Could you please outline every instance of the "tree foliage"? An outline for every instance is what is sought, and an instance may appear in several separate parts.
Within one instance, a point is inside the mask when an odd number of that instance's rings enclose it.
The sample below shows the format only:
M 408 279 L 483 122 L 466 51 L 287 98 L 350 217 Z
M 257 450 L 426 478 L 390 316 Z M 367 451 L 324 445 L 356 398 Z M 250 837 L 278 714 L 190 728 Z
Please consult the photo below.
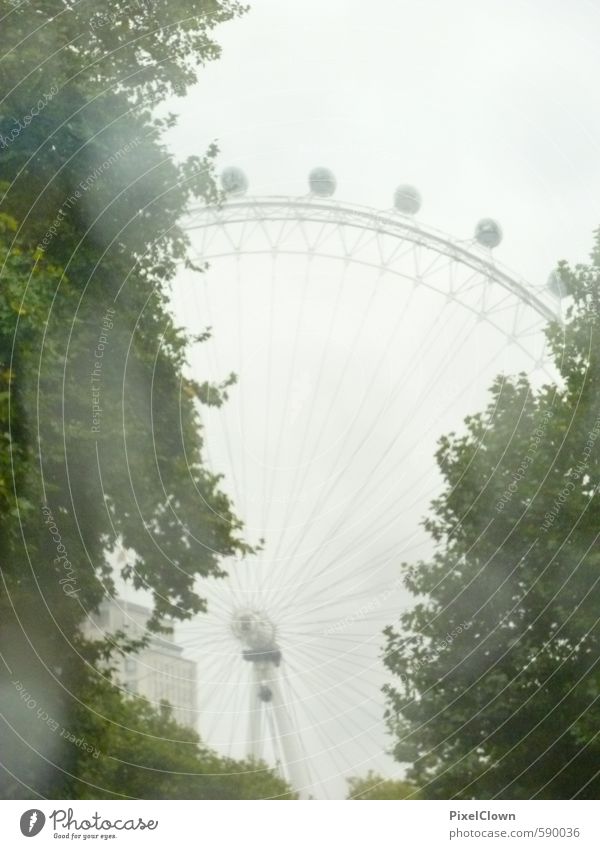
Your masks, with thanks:
M 546 330 L 557 378 L 537 388 L 524 376 L 496 379 L 487 411 L 467 418 L 464 432 L 443 437 L 436 457 L 445 482 L 425 524 L 436 546 L 431 560 L 403 566 L 406 584 L 418 601 L 386 635 L 386 663 L 397 679 L 387 690 L 389 724 L 396 740 L 396 759 L 412 764 L 408 773 L 427 798 L 598 798 L 600 794 L 600 741 L 597 730 L 600 690 L 600 632 L 597 612 L 600 576 L 599 516 L 600 450 L 600 235 L 589 265 L 560 266 L 559 273 L 569 296 L 565 326 L 552 325 Z
M 409 781 L 386 778 L 370 770 L 365 777 L 353 777 L 348 780 L 348 799 L 357 800 L 390 800 L 413 799 L 417 798 L 416 789 Z
M 51 694 L 34 694 L 20 679 L 3 700 L 3 715 L 17 733 L 23 734 L 40 757 L 37 761 L 26 757 L 13 777 L 7 774 L 3 782 L 4 795 L 17 798 L 35 796 L 35 788 L 52 787 L 55 798 L 119 799 L 130 798 L 159 799 L 279 799 L 292 798 L 289 787 L 263 763 L 221 758 L 204 746 L 193 731 L 181 727 L 173 720 L 169 706 L 164 703 L 158 708 L 152 706 L 143 698 L 127 696 L 107 677 L 99 677 L 90 666 L 87 675 L 79 672 L 77 696 L 85 706 L 85 710 L 62 714 L 60 701 Z M 89 644 L 80 643 L 77 647 L 84 653 L 89 652 Z
M 185 93 L 203 64 L 220 55 L 212 30 L 244 10 L 231 0 L 123 0 L 11 2 L 0 0 L 4 49 L 0 64 L 5 94 L 0 105 L 0 558 L 2 573 L 0 592 L 1 695 L 11 704 L 20 685 L 46 714 L 56 716 L 71 735 L 79 733 L 108 692 L 96 668 L 104 648 L 90 646 L 80 637 L 80 624 L 113 587 L 114 550 L 122 545 L 129 554 L 120 576 L 154 597 L 153 629 L 160 630 L 164 618 L 185 619 L 205 609 L 198 579 L 224 575 L 223 558 L 248 551 L 239 522 L 216 474 L 205 463 L 199 403 L 220 403 L 233 379 L 225 374 L 221 385 L 197 384 L 183 375 L 190 340 L 174 323 L 168 308 L 169 287 L 182 263 L 189 266 L 186 237 L 178 222 L 190 199 L 218 199 L 212 171 L 216 147 L 178 164 L 161 139 L 176 117 L 157 117 L 156 108 L 168 95 Z M 9 710 L 2 757 L 5 795 L 80 795 L 105 759 L 96 762 L 78 748 L 50 735 L 27 710 L 21 727 Z M 133 743 L 113 730 L 110 745 L 122 747 L 135 764 Z M 134 714 L 112 694 L 111 710 Z M 119 774 L 102 773 L 114 791 Z M 198 327 L 198 345 L 210 331 Z M 133 779 L 132 796 L 143 786 Z M 192 767 L 200 755 L 188 756 Z

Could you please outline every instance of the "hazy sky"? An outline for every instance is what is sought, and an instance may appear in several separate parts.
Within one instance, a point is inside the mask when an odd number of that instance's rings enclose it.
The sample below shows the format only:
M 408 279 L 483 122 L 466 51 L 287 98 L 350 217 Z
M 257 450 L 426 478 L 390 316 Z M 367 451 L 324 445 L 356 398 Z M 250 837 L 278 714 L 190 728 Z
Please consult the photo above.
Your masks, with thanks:
M 308 170 L 315 164 L 327 164 L 337 173 L 339 199 L 379 207 L 389 207 L 393 190 L 399 182 L 413 182 L 423 194 L 422 219 L 458 237 L 470 237 L 475 221 L 486 214 L 500 219 L 506 239 L 497 255 L 534 283 L 560 258 L 586 260 L 593 230 L 600 224 L 600 110 L 596 109 L 599 61 L 600 3 L 577 0 L 568 3 L 549 0 L 377 0 L 368 4 L 354 0 L 306 0 L 301 5 L 287 0 L 254 0 L 247 15 L 219 28 L 216 36 L 224 48 L 221 59 L 204 69 L 199 86 L 175 106 L 182 116 L 172 136 L 172 148 L 182 154 L 202 151 L 210 140 L 218 139 L 223 163 L 240 163 L 248 173 L 254 194 L 303 194 Z
M 586 261 L 600 216 L 600 110 L 595 109 L 600 68 L 599 3 L 508 0 L 377 0 L 371 2 L 256 0 L 247 15 L 218 29 L 216 36 L 223 47 L 223 58 L 204 69 L 198 87 L 171 106 L 181 116 L 168 141 L 178 155 L 201 153 L 215 139 L 221 148 L 220 164 L 238 164 L 249 174 L 252 195 L 305 195 L 307 173 L 314 165 L 329 165 L 337 175 L 339 200 L 388 209 L 398 183 L 415 183 L 424 198 L 420 219 L 461 239 L 471 238 L 476 220 L 488 215 L 499 219 L 506 237 L 495 256 L 536 285 L 542 283 L 557 260 Z M 328 640 L 308 597 L 288 588 L 287 596 L 303 611 L 287 630 L 287 658 L 302 644 L 308 622 L 310 642 L 292 674 L 303 737 L 329 794 L 344 793 L 344 777 L 375 767 L 392 771 L 393 765 L 380 757 L 385 743 L 381 720 L 380 673 L 358 681 L 360 662 L 342 667 L 343 640 L 359 649 L 365 668 L 378 656 L 381 628 L 400 607 L 398 588 L 380 604 L 375 587 L 365 591 L 372 617 Z M 260 456 L 264 430 L 287 418 L 287 403 L 270 408 L 259 400 L 270 391 L 261 377 L 270 372 L 268 349 L 270 298 L 267 274 L 248 264 L 245 274 L 256 283 L 243 315 L 237 315 L 233 268 L 214 266 L 207 276 L 209 288 L 195 303 L 184 293 L 181 314 L 199 330 L 206 322 L 211 280 L 220 287 L 212 298 L 216 348 L 199 353 L 195 363 L 200 375 L 213 366 L 215 380 L 231 367 L 241 374 L 239 393 L 252 388 L 253 407 L 234 393 L 229 410 L 207 417 L 210 457 L 232 495 L 249 443 L 256 443 L 249 457 L 244 497 L 256 514 L 250 521 L 260 533 L 260 492 L 286 492 L 286 475 L 265 486 Z M 354 318 L 331 334 L 330 374 L 322 385 L 307 334 L 299 371 L 290 378 L 293 396 L 316 405 L 316 422 L 325 409 L 318 389 L 336 381 L 336 347 L 347 345 Z M 395 538 L 400 546 L 387 582 L 396 574 L 404 540 L 412 538 L 428 499 L 392 514 L 392 522 L 351 566 L 363 575 Z M 334 508 L 340 509 L 351 487 L 357 488 L 379 456 L 377 452 L 419 393 L 416 387 L 399 396 L 378 427 L 373 456 L 350 462 Z M 388 392 L 387 384 L 405 376 L 407 356 L 399 338 L 391 370 L 357 392 L 348 385 L 336 412 L 346 415 L 356 397 Z M 398 475 L 398 493 L 427 478 L 421 468 L 448 423 L 441 419 Z M 287 291 L 276 286 L 276 325 L 280 327 L 301 309 L 301 271 L 289 270 Z M 280 401 L 287 394 L 287 367 L 293 359 L 283 330 L 273 374 Z M 439 390 L 421 399 L 410 427 L 417 433 L 440 412 Z M 485 341 L 456 364 L 457 383 L 446 380 L 443 386 L 455 398 L 460 382 L 469 382 L 468 365 L 488 354 Z M 325 291 L 328 272 L 321 269 L 312 313 L 322 319 L 334 308 L 335 290 Z M 247 714 L 247 685 L 244 677 L 218 737 Z M 399 301 L 391 289 L 370 332 L 376 340 Z M 308 532 L 302 541 L 317 571 L 324 553 L 338 556 L 340 570 L 348 567 L 341 548 L 310 549 Z M 411 330 L 422 339 L 435 316 L 422 301 Z M 367 526 L 364 514 L 354 511 L 346 539 L 364 540 Z M 491 371 L 454 419 L 480 408 Z M 364 314 L 362 280 L 343 306 L 356 317 Z M 212 682 L 231 679 L 233 667 L 216 652 Z M 423 386 L 436 371 L 432 348 L 420 359 Z M 377 361 L 377 342 L 365 337 L 360 361 Z M 320 614 L 340 619 L 353 607 L 334 607 L 338 591 Z M 292 420 L 282 443 L 292 467 L 295 441 Z M 201 661 L 207 657 L 204 619 L 195 634 Z M 278 575 L 275 593 L 286 599 L 281 577 L 293 575 L 295 559 Z M 443 330 L 460 338 L 459 317 L 453 313 Z M 327 599 L 327 570 L 320 571 L 325 583 L 311 588 L 314 595 Z M 212 709 L 205 678 L 200 695 L 206 716 Z M 307 476 L 317 489 L 324 466 L 315 465 Z M 274 507 L 271 519 L 285 529 L 285 514 Z M 326 340 L 328 322 L 308 328 Z M 326 653 L 340 664 L 329 670 L 321 662 Z M 268 547 L 263 574 L 275 568 Z M 345 590 L 358 591 L 346 575 Z M 244 347 L 245 365 L 234 360 Z M 325 751 L 327 741 L 342 758 Z M 224 711 L 217 695 L 213 712 Z

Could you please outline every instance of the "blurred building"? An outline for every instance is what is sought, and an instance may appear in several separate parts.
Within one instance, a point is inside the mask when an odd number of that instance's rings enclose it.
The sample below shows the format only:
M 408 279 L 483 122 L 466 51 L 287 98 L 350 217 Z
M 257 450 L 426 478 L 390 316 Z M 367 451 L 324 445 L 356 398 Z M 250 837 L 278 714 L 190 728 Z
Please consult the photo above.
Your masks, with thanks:
M 176 644 L 172 634 L 151 634 L 149 645 L 137 653 L 123 657 L 115 652 L 110 662 L 117 667 L 116 677 L 121 686 L 128 692 L 146 697 L 155 708 L 162 701 L 166 701 L 172 706 L 174 718 L 181 724 L 196 730 L 196 663 L 183 657 L 183 649 Z M 91 614 L 84 628 L 85 635 L 91 639 L 101 639 L 118 631 L 123 631 L 132 639 L 140 638 L 146 631 L 146 624 L 152 612 L 142 605 L 119 599 L 103 601 L 97 614 Z

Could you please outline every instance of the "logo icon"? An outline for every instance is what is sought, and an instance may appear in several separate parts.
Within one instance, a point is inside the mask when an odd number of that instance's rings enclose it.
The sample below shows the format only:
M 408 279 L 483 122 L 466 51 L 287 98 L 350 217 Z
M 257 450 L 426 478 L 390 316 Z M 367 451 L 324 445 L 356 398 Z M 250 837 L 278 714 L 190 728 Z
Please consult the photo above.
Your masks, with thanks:
M 20 828 L 23 835 L 27 837 L 33 837 L 40 833 L 44 826 L 46 818 L 43 812 L 38 809 L 30 809 L 23 813 L 20 820 Z

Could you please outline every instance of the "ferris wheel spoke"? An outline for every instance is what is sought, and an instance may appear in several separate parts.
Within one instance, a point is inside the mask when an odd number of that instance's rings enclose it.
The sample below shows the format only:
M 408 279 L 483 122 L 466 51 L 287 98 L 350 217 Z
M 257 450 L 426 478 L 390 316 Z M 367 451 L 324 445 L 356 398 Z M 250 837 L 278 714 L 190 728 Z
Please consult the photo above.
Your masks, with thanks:
M 338 727 L 344 730 L 345 738 L 339 742 L 344 747 L 350 742 L 359 745 L 362 751 L 366 753 L 373 753 L 373 748 L 367 748 L 364 739 L 375 729 L 383 729 L 384 725 L 383 716 L 361 712 L 371 724 L 358 730 L 349 724 L 352 714 L 356 713 L 357 705 L 353 704 L 348 707 L 337 704 L 334 698 L 328 693 L 319 692 L 319 699 L 325 706 L 329 708 L 331 721 Z M 362 702 L 372 708 L 372 700 L 368 695 L 361 694 Z M 373 739 L 369 737 L 369 743 Z M 383 715 L 383 704 L 381 708 Z
M 202 262 L 206 256 L 210 251 L 211 244 L 220 237 L 223 238 L 227 238 L 218 224 L 214 225 L 216 226 L 201 228 L 198 231 L 200 235 L 201 242 L 199 250 L 194 251 L 196 260 Z M 233 247 L 230 238 L 228 243 Z M 191 250 L 194 250 L 193 245 Z
M 336 228 L 342 244 L 343 252 L 343 257 L 356 257 L 363 252 L 373 244 L 377 246 L 379 264 L 382 265 L 381 240 L 379 230 L 368 231 L 363 228 L 358 227 L 351 230 L 355 231 L 353 244 L 348 245 L 345 235 L 345 228 Z
M 244 313 L 244 306 L 241 269 L 241 256 L 238 254 L 235 259 L 235 282 L 237 309 L 237 337 L 238 345 L 237 349 L 239 368 L 242 373 L 244 369 L 244 338 L 242 317 Z M 246 516 L 248 503 L 247 498 L 247 477 L 246 452 L 241 449 L 240 456 L 240 474 L 242 499 L 240 506 Z M 245 397 L 244 381 L 239 381 L 237 389 L 240 409 L 243 409 Z M 246 226 L 245 223 L 242 232 L 242 241 L 243 239 Z
M 267 365 L 266 400 L 266 406 L 267 414 L 265 418 L 264 431 L 263 456 L 263 505 L 262 528 L 266 528 L 266 520 L 268 508 L 266 503 L 268 459 L 270 424 L 270 416 L 268 411 L 270 410 L 272 374 L 272 357 L 269 355 Z M 275 297 L 277 278 L 277 258 L 275 257 L 272 264 L 271 275 L 269 312 L 268 331 L 268 338 L 267 345 L 270 352 L 273 348 L 273 331 L 274 319 Z
M 345 251 L 344 241 L 342 236 L 338 229 L 328 221 L 328 226 L 321 229 L 317 236 L 307 239 L 306 245 L 310 254 L 316 254 L 314 253 L 324 254 L 328 253 L 337 256 L 344 255 Z
M 481 272 L 477 269 L 470 268 L 465 268 L 454 258 L 452 258 L 449 269 L 449 276 L 452 272 L 451 283 L 451 287 L 449 293 L 455 299 L 464 299 L 469 293 L 478 291 L 481 286 Z M 460 281 L 461 272 L 466 276 Z M 457 277 L 459 281 L 457 284 Z
M 225 742 L 217 738 L 217 729 L 230 714 L 230 708 L 233 704 L 234 700 L 234 692 L 230 690 L 222 690 L 222 709 L 216 711 L 203 710 L 202 715 L 204 722 L 200 724 L 200 737 L 212 746 L 222 752 L 225 747 L 225 753 L 229 756 L 229 751 L 225 746 Z M 208 721 L 205 720 L 208 716 Z M 231 723 L 232 727 L 235 724 Z
M 273 498 L 273 492 L 275 484 L 274 476 L 278 467 L 280 453 L 283 434 L 287 425 L 288 413 L 290 401 L 291 388 L 294 378 L 299 346 L 300 334 L 309 286 L 310 276 L 310 268 L 308 265 L 305 270 L 300 307 L 297 320 L 292 352 L 292 356 L 289 376 L 286 383 L 285 398 L 282 417 L 274 453 L 274 465 L 275 471 L 267 499 L 267 511 L 263 527 L 268 528 L 269 512 L 269 508 Z
M 305 667 L 304 675 L 312 675 L 319 672 L 325 675 L 328 687 L 335 688 L 339 686 L 340 680 L 344 684 L 354 681 L 352 686 L 356 687 L 356 680 L 357 664 L 350 658 L 351 648 L 372 644 L 374 648 L 377 635 L 373 635 L 369 638 L 364 632 L 359 639 L 353 638 L 345 634 L 340 636 L 340 643 L 346 644 L 346 650 L 336 649 L 322 641 L 317 644 L 305 642 L 286 652 L 286 660 L 302 659 Z M 367 670 L 361 669 L 362 673 L 371 672 L 379 666 L 378 658 L 373 658 L 371 667 Z M 336 663 L 346 664 L 348 671 L 344 672 Z M 335 679 L 331 676 L 333 671 L 340 673 Z M 316 659 L 309 662 L 311 656 Z
M 340 585 L 341 579 L 345 583 L 351 581 L 360 574 L 364 574 L 364 556 L 368 555 L 370 540 L 365 540 L 362 534 L 360 539 L 352 549 L 351 555 L 346 551 L 331 559 L 323 558 L 321 569 L 316 573 L 311 574 L 310 581 L 305 574 L 300 573 L 297 579 L 291 580 L 281 587 L 281 592 L 285 591 L 283 598 L 280 594 L 278 605 L 284 615 L 299 610 L 300 606 L 305 605 L 301 609 L 311 611 L 326 605 L 327 599 L 346 600 L 346 594 Z M 378 555 L 376 559 L 370 556 L 371 567 L 368 574 L 369 587 L 378 586 L 378 582 L 373 582 L 373 577 L 390 563 L 392 558 L 397 558 L 411 550 L 405 544 L 405 539 L 401 538 Z M 325 583 L 319 583 L 319 579 L 326 574 L 330 574 L 330 580 Z M 285 602 L 285 595 L 295 597 L 295 602 Z M 393 527 L 396 520 L 393 516 L 389 523 L 389 528 Z M 344 566 L 342 574 L 337 568 Z M 416 535 L 413 529 L 412 536 Z
M 376 632 L 369 635 L 363 633 L 348 631 L 331 636 L 328 643 L 324 642 L 319 644 L 307 642 L 303 643 L 301 651 L 304 653 L 310 650 L 321 660 L 323 660 L 321 653 L 326 654 L 330 654 L 332 659 L 329 663 L 334 663 L 338 659 L 347 659 L 355 651 L 357 646 L 362 648 L 371 645 L 376 649 L 379 636 Z M 375 654 L 371 659 L 373 667 L 379 663 L 378 657 Z M 341 644 L 337 648 L 330 644 L 334 642 Z
M 280 240 L 277 245 L 277 250 L 284 248 L 287 243 L 294 244 L 292 238 L 299 234 L 301 236 L 304 245 L 307 250 L 310 248 L 310 240 L 302 219 L 291 218 L 284 221 L 284 225 L 281 232 Z M 327 226 L 327 222 L 323 222 L 321 226 L 321 233 Z
M 231 654 L 230 647 L 230 641 L 224 638 L 211 635 L 209 630 L 207 633 L 202 633 L 195 636 L 185 635 L 184 640 L 186 645 L 192 647 L 197 644 L 200 645 L 210 645 L 211 656 L 215 656 L 219 658 L 224 657 Z
M 260 212 L 251 218 L 244 218 L 240 223 L 245 229 L 244 238 L 244 244 L 240 243 L 240 247 L 235 247 L 236 254 L 242 248 L 245 243 L 252 243 L 253 240 L 260 237 L 266 241 L 269 251 L 272 252 L 272 242 L 269 238 L 269 234 L 266 227 L 266 223 Z M 222 226 L 224 231 L 228 231 L 228 225 L 224 222 Z
M 366 621 L 370 618 L 379 618 L 389 612 L 389 601 L 386 607 L 385 602 L 393 597 L 393 593 L 389 588 L 389 581 L 374 586 L 387 586 L 385 591 L 376 593 L 369 587 L 368 592 L 356 593 L 352 595 L 342 593 L 339 598 L 332 598 L 329 604 L 309 607 L 304 620 L 315 636 L 329 636 L 333 638 L 348 627 L 349 622 L 358 621 Z M 344 608 L 336 618 L 329 617 L 320 619 L 314 618 L 313 611 L 323 613 L 335 604 L 339 607 L 343 604 Z M 297 620 L 284 613 L 290 633 L 302 633 L 296 629 L 301 626 L 296 624 Z M 361 605 L 348 609 L 347 606 L 361 600 Z M 314 632 L 322 625 L 329 625 L 329 628 L 322 631 Z
M 339 689 L 343 688 L 345 693 L 350 691 L 349 681 L 353 681 L 352 686 L 353 693 L 358 696 L 366 702 L 373 703 L 372 686 L 373 675 L 380 673 L 380 665 L 372 660 L 368 667 L 360 669 L 362 676 L 366 672 L 370 677 L 362 690 L 356 683 L 356 673 L 361 661 L 356 657 L 352 657 L 332 651 L 328 658 L 324 658 L 322 649 L 314 647 L 313 656 L 319 660 L 319 668 L 310 670 L 310 674 L 321 674 L 326 682 L 336 690 L 338 689 L 337 683 L 332 683 L 332 676 L 341 674 L 347 677 L 340 679 Z M 310 656 L 311 652 L 307 650 L 307 655 Z
M 365 488 L 371 484 L 374 475 L 380 466 L 385 462 L 398 441 L 403 435 L 404 430 L 401 424 L 396 435 L 388 446 L 385 452 L 381 455 L 376 467 L 370 473 L 368 481 L 364 483 L 361 488 L 365 495 Z M 347 511 L 337 522 L 333 530 L 329 532 L 329 538 L 334 537 L 347 519 Z M 367 436 L 365 436 L 357 448 L 351 456 L 348 461 L 350 464 L 354 460 L 360 450 L 366 441 Z M 376 415 L 377 419 L 382 413 L 381 409 Z M 308 564 L 307 560 L 303 565 L 305 568 Z M 432 386 L 428 387 L 428 391 L 431 391 Z M 440 380 L 440 374 L 436 379 Z M 406 452 L 403 456 L 403 458 L 406 456 Z
M 331 737 L 324 728 L 322 719 L 318 719 L 315 715 L 312 708 L 304 704 L 304 711 L 310 722 L 309 727 L 302 730 L 312 733 L 316 739 L 320 741 L 322 748 L 314 750 L 311 757 L 316 761 L 320 756 L 329 755 L 336 763 L 337 772 L 324 776 L 324 781 L 333 777 L 337 777 L 353 768 L 354 764 L 347 754 L 342 754 L 344 747 L 340 747 L 339 742 L 332 742 Z
M 315 235 L 310 236 L 307 229 L 306 223 L 301 217 L 298 221 L 298 226 L 304 240 L 304 246 L 307 252 L 312 255 L 318 251 L 320 251 L 323 243 L 327 238 L 328 226 L 329 222 L 323 222 L 322 225 Z
M 301 724 L 297 713 L 296 706 L 298 703 L 298 694 L 295 689 L 287 674 L 287 671 L 284 667 L 282 675 L 287 690 L 289 694 L 289 709 L 294 727 L 299 730 Z M 311 768 L 310 758 L 305 743 L 301 734 L 298 734 L 299 746 L 305 760 L 305 767 L 311 787 L 315 784 L 316 777 Z
M 237 503 L 240 502 L 241 495 L 235 469 L 236 465 L 233 460 L 231 441 L 227 424 L 227 420 L 224 416 L 223 421 L 223 432 L 225 439 L 227 454 L 230 465 L 230 475 L 233 485 L 234 495 Z M 217 381 L 224 376 L 219 366 L 217 348 L 214 345 L 209 347 L 213 355 L 213 363 L 211 371 Z M 212 325 L 212 313 L 208 293 L 209 283 L 203 287 L 204 293 L 204 311 L 208 319 L 210 327 Z
M 309 769 L 309 775 L 312 779 L 312 788 L 320 787 L 324 798 L 328 798 L 328 791 L 325 785 L 317 775 L 316 779 L 310 775 L 310 764 L 315 758 L 315 752 L 312 750 L 310 758 L 306 757 L 307 765 Z M 305 709 L 306 716 L 311 724 L 311 728 L 316 729 L 318 738 L 321 736 L 316 723 L 310 710 Z M 292 683 L 286 680 L 287 687 L 292 697 L 292 704 L 298 704 L 298 697 L 295 692 Z M 304 752 L 306 756 L 306 750 L 303 741 L 303 735 L 299 733 L 299 738 Z M 300 725 L 296 720 L 295 716 L 296 728 L 300 729 Z
M 318 397 L 323 377 L 326 355 L 327 341 L 323 347 L 316 382 L 316 386 L 303 434 L 297 460 L 297 471 L 292 481 L 286 514 L 283 523 L 284 531 L 290 517 L 290 512 L 298 496 L 299 482 L 300 476 L 309 434 L 314 415 L 315 405 L 315 398 Z M 338 315 L 345 283 L 345 275 L 342 270 L 335 300 L 334 308 L 330 319 L 326 339 L 330 339 Z M 275 550 L 275 559 L 281 551 L 281 544 Z
M 280 602 L 281 615 L 287 618 L 297 613 L 292 621 L 301 616 L 309 616 L 315 611 L 323 610 L 331 606 L 332 601 L 338 605 L 362 597 L 360 592 L 347 593 L 343 588 L 345 583 L 351 581 L 364 570 L 361 552 L 357 551 L 354 556 L 355 563 L 349 568 L 347 558 L 338 557 L 331 561 L 330 579 L 325 583 L 319 582 L 320 574 L 307 583 L 303 576 L 295 581 L 290 581 L 287 587 L 287 594 L 296 597 L 296 604 Z M 390 552 L 386 551 L 374 561 L 368 574 L 368 587 L 371 594 L 377 586 L 389 585 L 389 580 L 372 581 L 372 577 L 377 575 L 378 570 L 386 568 L 398 554 L 395 545 Z M 344 566 L 342 575 L 338 570 L 338 566 Z M 367 586 L 361 593 L 364 599 Z M 328 573 L 324 566 L 323 575 Z
M 430 257 L 428 263 L 421 266 L 419 266 L 418 277 L 420 281 L 426 282 L 428 278 L 439 273 L 443 270 L 447 272 L 450 266 L 453 258 L 434 252 L 432 257 Z M 447 281 L 449 275 L 446 273 L 444 280 Z
M 283 779 L 290 781 L 289 776 L 285 775 L 283 766 L 285 761 L 281 748 L 278 731 L 272 711 L 268 707 L 262 714 L 266 723 L 269 727 L 271 743 L 274 751 L 274 758 L 277 769 Z
M 334 599 L 337 604 L 342 602 L 346 604 L 359 599 L 365 600 L 365 592 L 374 593 L 377 598 L 377 588 L 388 588 L 390 580 L 381 580 L 377 583 L 370 581 L 371 574 L 369 573 L 363 579 L 361 589 L 350 592 L 342 590 L 340 593 L 339 581 L 323 587 L 323 591 L 313 596 L 319 603 L 313 604 L 307 603 L 307 599 L 302 599 L 303 603 L 298 611 L 298 605 L 289 604 L 280 608 L 285 615 L 287 627 L 292 628 L 294 622 L 298 619 L 306 619 L 310 616 L 311 627 L 325 621 L 331 623 L 331 617 L 329 616 L 322 620 L 313 618 L 314 614 L 326 608 L 331 606 L 331 598 L 328 598 L 328 590 L 338 589 Z
M 324 501 L 328 498 L 332 491 L 339 483 L 340 479 L 344 472 L 344 468 L 333 478 L 333 480 L 321 495 L 316 501 L 306 522 L 305 527 L 309 526 L 315 516 L 319 513 Z M 402 314 L 400 320 L 396 323 L 388 340 L 384 353 L 380 356 L 376 368 L 380 365 L 387 355 L 392 342 L 400 327 L 404 318 L 404 314 Z M 350 436 L 351 429 L 347 429 L 346 435 L 338 452 L 334 464 L 334 469 L 338 466 Z M 339 379 L 336 391 L 329 407 L 325 421 L 328 421 L 334 408 L 336 399 L 343 380 L 343 375 Z M 303 533 L 301 533 L 291 548 L 291 555 L 292 559 L 296 554 L 303 538 Z M 364 396 L 354 421 L 359 417 L 366 403 L 366 396 Z M 363 438 L 360 443 L 359 448 L 367 441 L 371 433 L 370 431 Z M 301 488 L 306 477 L 305 474 L 299 488 Z M 363 321 L 358 336 L 364 326 L 364 321 Z M 354 344 L 358 343 L 356 336 Z M 353 455 L 353 458 L 356 454 L 356 449 Z
M 350 612 L 336 619 L 313 620 L 309 618 L 303 627 L 291 625 L 286 631 L 289 640 L 294 639 L 294 644 L 301 652 L 307 647 L 313 645 L 320 647 L 329 645 L 332 651 L 341 651 L 341 646 L 334 647 L 334 643 L 349 642 L 356 646 L 356 641 L 349 629 L 350 625 L 367 623 L 372 619 L 376 621 L 381 619 L 384 624 L 387 619 L 385 607 L 370 611 L 373 616 L 363 615 L 356 615 L 355 611 Z M 358 641 L 362 645 L 371 645 L 371 642 L 363 632 L 362 639 Z M 374 648 L 378 646 L 379 634 L 378 631 L 372 644 Z
M 386 476 L 386 480 L 395 474 L 406 458 L 414 447 L 414 442 L 396 461 L 394 465 L 388 472 Z M 376 486 L 380 488 L 384 481 L 378 481 L 374 484 L 372 479 L 374 472 L 378 470 L 373 468 L 368 481 L 363 484 L 363 495 L 367 498 L 369 494 L 368 486 Z M 386 460 L 402 432 L 401 428 L 384 454 L 380 459 L 378 466 Z M 381 533 L 382 527 L 378 525 L 373 527 L 369 534 L 369 539 L 372 539 Z M 404 497 L 404 493 L 399 499 L 396 499 L 386 512 L 392 512 L 396 509 Z M 433 419 L 423 436 L 437 424 L 437 419 Z M 497 359 L 498 355 L 495 355 L 486 365 L 487 369 Z M 340 522 L 330 534 L 333 538 L 339 529 Z M 332 566 L 331 561 L 321 567 L 326 570 Z M 421 499 L 417 498 L 415 504 Z M 304 567 L 308 564 L 304 562 Z

